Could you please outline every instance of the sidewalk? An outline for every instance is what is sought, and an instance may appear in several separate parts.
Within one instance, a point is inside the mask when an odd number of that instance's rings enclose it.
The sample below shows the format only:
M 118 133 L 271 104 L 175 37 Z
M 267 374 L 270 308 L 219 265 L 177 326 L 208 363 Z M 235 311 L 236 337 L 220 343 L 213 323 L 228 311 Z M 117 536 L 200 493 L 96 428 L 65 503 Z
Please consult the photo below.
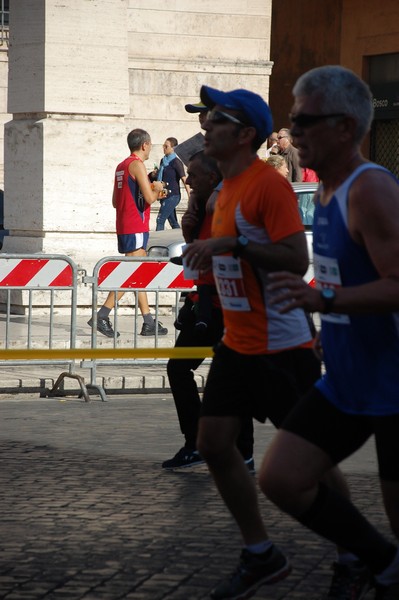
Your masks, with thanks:
M 106 365 L 97 364 L 96 383 L 105 389 L 107 397 L 116 393 L 159 392 L 170 390 L 166 372 L 166 359 L 156 361 L 149 360 L 129 365 L 112 364 L 112 360 L 108 360 Z M 0 364 L 0 393 L 34 393 L 43 394 L 44 390 L 52 388 L 60 373 L 68 370 L 68 364 L 37 364 L 24 361 L 16 366 L 3 360 Z M 70 329 L 70 317 L 55 313 L 52 344 L 53 348 L 68 348 Z M 135 344 L 133 315 L 124 315 L 118 316 L 118 330 L 121 334 L 116 343 L 116 348 L 133 348 Z M 27 348 L 27 317 L 13 315 L 10 349 Z M 91 329 L 87 324 L 90 315 L 77 315 L 76 348 L 91 348 Z M 36 317 L 32 324 L 32 348 L 48 348 L 48 324 Z M 174 315 L 166 314 L 159 317 L 160 321 L 168 328 L 168 335 L 158 337 L 158 348 L 173 348 L 175 343 Z M 203 386 L 209 366 L 208 360 L 196 371 L 196 381 L 200 388 Z M 114 340 L 98 333 L 97 338 L 97 348 L 113 348 Z M 136 342 L 138 348 L 155 347 L 155 338 L 138 336 Z M 81 367 L 79 359 L 75 364 L 75 373 L 83 377 L 86 383 L 90 381 L 90 369 Z M 66 389 L 76 396 L 81 391 L 75 379 L 64 379 Z M 0 316 L 0 339 L 5 339 L 4 334 L 5 326 L 4 317 Z M 96 393 L 90 390 L 90 397 L 96 398 Z M 142 319 L 140 316 L 138 323 L 141 330 Z

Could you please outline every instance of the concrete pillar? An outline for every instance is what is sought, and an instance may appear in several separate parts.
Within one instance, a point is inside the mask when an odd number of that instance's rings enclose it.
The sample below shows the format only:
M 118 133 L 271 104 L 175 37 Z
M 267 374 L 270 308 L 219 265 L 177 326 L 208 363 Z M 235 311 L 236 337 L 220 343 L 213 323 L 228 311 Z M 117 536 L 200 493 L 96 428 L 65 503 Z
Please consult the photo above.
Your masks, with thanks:
M 10 19 L 8 110 L 14 117 L 5 127 L 5 221 L 11 234 L 5 241 L 3 251 L 23 253 L 39 252 L 67 254 L 84 269 L 103 255 L 99 250 L 115 230 L 115 212 L 111 205 L 114 167 L 119 159 L 128 153 L 126 142 L 127 127 L 123 118 L 129 111 L 129 96 L 127 50 L 127 2 L 123 0 L 70 0 L 61 3 L 56 0 L 26 0 L 12 3 Z

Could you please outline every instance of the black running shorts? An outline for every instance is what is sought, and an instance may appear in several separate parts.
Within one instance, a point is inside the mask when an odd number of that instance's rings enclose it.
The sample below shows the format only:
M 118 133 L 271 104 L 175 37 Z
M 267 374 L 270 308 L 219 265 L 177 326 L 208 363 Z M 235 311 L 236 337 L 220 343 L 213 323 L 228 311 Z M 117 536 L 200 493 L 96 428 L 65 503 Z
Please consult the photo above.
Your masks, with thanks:
M 240 417 L 252 416 L 262 423 L 268 418 L 277 428 L 301 397 L 320 376 L 320 363 L 311 349 L 292 349 L 269 355 L 244 355 L 231 350 L 221 343 L 215 349 L 215 353 L 208 376 L 203 397 L 202 416 L 236 416 Z
M 399 414 L 383 416 L 360 415 L 345 413 L 337 408 L 316 388 L 312 388 L 301 400 L 282 424 L 281 428 L 296 434 L 319 447 L 330 457 L 335 465 L 351 455 L 363 445 L 371 435 L 375 436 L 380 478 L 386 481 L 399 481 Z

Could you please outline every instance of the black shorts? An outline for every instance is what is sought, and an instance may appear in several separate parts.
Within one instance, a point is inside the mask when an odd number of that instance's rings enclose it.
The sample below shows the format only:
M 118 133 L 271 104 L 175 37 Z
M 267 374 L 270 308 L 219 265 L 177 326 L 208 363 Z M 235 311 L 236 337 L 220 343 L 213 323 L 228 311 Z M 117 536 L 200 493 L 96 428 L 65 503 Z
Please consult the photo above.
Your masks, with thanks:
M 292 432 L 319 447 L 330 457 L 334 464 L 337 464 L 352 454 L 364 444 L 371 435 L 375 435 L 375 439 L 380 478 L 387 481 L 399 481 L 399 414 L 380 416 L 356 415 L 342 412 L 326 399 L 324 395 L 316 388 L 312 388 L 301 400 L 281 425 L 282 429 Z
M 320 363 L 311 349 L 295 349 L 269 355 L 244 355 L 231 350 L 221 343 L 215 349 L 215 353 L 208 376 L 203 397 L 202 416 L 236 416 L 241 418 L 251 416 L 263 423 L 268 417 L 274 425 L 278 427 L 303 394 L 307 391 L 320 376 Z

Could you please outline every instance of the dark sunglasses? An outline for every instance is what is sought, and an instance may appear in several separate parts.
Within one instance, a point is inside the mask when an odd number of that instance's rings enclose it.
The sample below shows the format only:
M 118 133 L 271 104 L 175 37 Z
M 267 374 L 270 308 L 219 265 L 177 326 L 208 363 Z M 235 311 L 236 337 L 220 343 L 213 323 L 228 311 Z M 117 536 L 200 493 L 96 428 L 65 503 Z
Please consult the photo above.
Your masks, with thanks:
M 290 114 L 289 117 L 291 123 L 296 125 L 301 128 L 310 127 L 319 122 L 326 119 L 331 118 L 345 117 L 346 115 L 343 113 L 336 113 L 317 115 L 302 113 L 297 114 Z
M 207 119 L 213 123 L 223 123 L 230 122 L 244 126 L 244 127 L 248 127 L 248 124 L 244 123 L 237 118 L 230 114 L 214 109 L 213 109 L 207 113 Z

